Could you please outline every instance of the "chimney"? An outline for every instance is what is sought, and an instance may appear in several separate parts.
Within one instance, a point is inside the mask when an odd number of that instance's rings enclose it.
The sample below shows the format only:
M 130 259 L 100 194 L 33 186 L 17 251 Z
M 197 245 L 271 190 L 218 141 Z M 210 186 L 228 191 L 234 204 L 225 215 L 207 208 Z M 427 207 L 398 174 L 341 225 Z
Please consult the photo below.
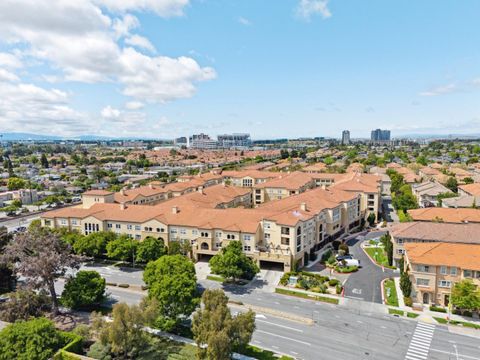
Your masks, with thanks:
M 120 194 L 123 196 L 125 196 L 125 190 L 123 187 L 120 191 Z
M 150 189 L 154 189 L 154 187 L 152 183 L 149 183 L 148 185 Z
M 173 206 L 172 209 L 172 214 L 176 214 L 180 211 L 179 210 L 177 206 Z
M 199 193 L 203 195 L 204 193 L 204 191 L 203 186 L 199 186 L 198 191 Z
M 304 202 L 302 202 L 300 206 L 300 209 L 303 211 L 307 211 L 307 204 Z
M 121 203 L 120 205 L 120 209 L 123 210 L 125 210 L 127 207 L 125 203 Z

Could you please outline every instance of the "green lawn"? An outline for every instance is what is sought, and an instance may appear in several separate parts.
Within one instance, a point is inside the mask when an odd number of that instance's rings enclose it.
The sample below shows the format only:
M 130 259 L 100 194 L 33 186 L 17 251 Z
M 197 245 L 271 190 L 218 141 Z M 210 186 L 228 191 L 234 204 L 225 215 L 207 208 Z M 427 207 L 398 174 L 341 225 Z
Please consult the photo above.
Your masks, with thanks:
M 248 345 L 246 349 L 241 353 L 244 355 L 260 360 L 292 360 L 294 359 L 288 356 L 283 356 L 279 358 L 274 352 L 266 350 L 261 349 L 257 347 L 250 345 Z
M 420 315 L 419 314 L 411 312 L 407 312 L 407 317 L 412 318 L 416 318 Z
M 364 248 L 364 249 L 368 254 L 376 263 L 380 265 L 389 266 L 387 256 L 384 250 L 380 247 L 381 248 Z
M 459 321 L 454 320 L 450 320 L 450 325 L 454 325 L 466 327 L 480 330 L 480 325 L 478 325 L 474 323 Z M 444 318 L 438 317 L 434 317 L 434 318 L 438 323 L 443 324 L 448 324 L 448 321 Z
M 384 282 L 384 294 L 387 306 L 388 305 L 393 306 L 399 306 L 397 294 L 394 281 L 393 279 L 389 279 Z M 390 296 L 387 296 L 388 292 L 387 288 L 388 289 L 390 289 Z
M 404 311 L 390 308 L 388 310 L 389 314 L 396 315 L 404 316 Z
M 226 280 L 222 277 L 217 275 L 207 275 L 207 279 L 210 280 L 220 282 L 222 282 L 222 283 Z

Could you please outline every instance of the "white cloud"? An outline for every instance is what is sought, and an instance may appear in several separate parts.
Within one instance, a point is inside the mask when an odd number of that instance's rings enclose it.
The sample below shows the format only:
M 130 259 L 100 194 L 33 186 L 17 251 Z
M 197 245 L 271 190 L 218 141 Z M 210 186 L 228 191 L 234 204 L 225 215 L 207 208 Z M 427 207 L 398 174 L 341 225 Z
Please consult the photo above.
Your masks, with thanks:
M 144 107 L 144 104 L 142 102 L 134 101 L 130 101 L 125 104 L 125 108 L 129 110 L 136 110 L 140 109 Z
M 332 15 L 328 7 L 328 0 L 300 0 L 297 7 L 296 12 L 297 16 L 306 20 L 309 21 L 312 15 L 320 15 L 324 20 L 332 16 Z
M 18 76 L 11 72 L 5 69 L 0 68 L 0 82 L 3 81 L 17 81 L 19 80 Z
M 65 92 L 55 89 L 45 89 L 32 84 L 22 83 L 11 84 L 13 83 L 0 83 L 0 127 L 6 131 L 17 131 L 26 129 L 28 125 L 28 131 L 41 133 L 58 134 L 67 135 L 84 131 L 89 124 L 88 119 L 85 115 L 74 110 L 68 106 L 68 96 Z
M 245 26 L 251 26 L 252 24 L 252 22 L 246 18 L 245 18 L 241 16 L 237 18 L 238 23 L 239 23 Z
M 114 10 L 123 11 L 129 10 L 152 11 L 162 15 L 173 14 L 188 4 L 186 0 L 139 1 L 135 0 L 123 1 L 70 2 L 45 0 L 19 0 L 14 2 L 0 2 L 0 32 L 3 40 L 21 46 L 28 45 L 24 55 L 45 62 L 61 72 L 65 80 L 89 83 L 106 82 L 119 83 L 123 88 L 123 94 L 145 101 L 162 103 L 180 98 L 191 97 L 195 92 L 195 82 L 213 79 L 216 71 L 208 67 L 203 68 L 193 59 L 186 57 L 172 58 L 165 56 L 152 57 L 145 55 L 130 47 L 122 48 L 117 41 L 126 36 L 125 43 L 152 51 L 154 48 L 148 39 L 131 33 L 139 25 L 138 18 L 126 13 L 121 19 L 112 19 L 103 13 L 96 4 L 100 4 Z M 58 81 L 60 77 L 49 74 L 50 79 Z
M 445 85 L 436 87 L 431 89 L 427 91 L 422 92 L 418 95 L 423 96 L 436 96 L 451 93 L 457 90 L 457 85 L 453 83 Z
M 23 66 L 22 62 L 21 61 L 18 57 L 13 54 L 2 52 L 0 54 L 0 66 L 2 66 L 6 68 L 19 68 Z
M 105 7 L 112 11 L 117 11 L 121 12 L 130 11 L 151 11 L 162 17 L 182 16 L 184 8 L 189 4 L 189 0 L 94 0 L 95 3 Z
M 107 107 L 103 108 L 101 112 L 101 116 L 106 119 L 115 119 L 119 118 L 121 113 L 120 110 L 113 108 L 109 105 Z
M 123 93 L 136 99 L 154 103 L 162 103 L 180 98 L 190 97 L 194 94 L 195 90 L 194 82 L 204 81 L 212 79 L 216 77 L 214 69 L 207 67 L 201 68 L 195 60 L 187 57 L 171 58 L 162 56 L 154 57 L 150 57 L 140 53 L 131 48 L 126 48 L 121 55 L 119 60 L 123 70 L 119 75 L 119 81 L 125 85 Z
M 147 50 L 152 53 L 155 53 L 156 51 L 155 47 L 152 44 L 147 38 L 137 35 L 133 35 L 131 36 L 126 38 L 125 41 L 126 44 L 140 48 Z

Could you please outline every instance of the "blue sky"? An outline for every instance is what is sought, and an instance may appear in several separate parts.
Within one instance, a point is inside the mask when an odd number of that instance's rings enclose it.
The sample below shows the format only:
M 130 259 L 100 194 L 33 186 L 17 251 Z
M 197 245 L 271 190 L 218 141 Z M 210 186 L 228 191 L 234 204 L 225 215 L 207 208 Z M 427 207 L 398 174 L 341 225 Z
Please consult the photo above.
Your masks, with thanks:
M 201 132 L 213 135 L 226 132 L 250 132 L 254 138 L 313 136 L 340 136 L 341 130 L 350 129 L 353 137 L 368 136 L 371 128 L 391 128 L 393 136 L 414 133 L 480 133 L 480 2 L 475 0 L 454 1 L 440 0 L 435 1 L 255 0 L 87 0 L 73 4 L 67 1 L 20 0 L 0 3 L 0 65 L 0 124 L 7 131 L 26 131 L 70 136 L 88 134 L 167 138 Z

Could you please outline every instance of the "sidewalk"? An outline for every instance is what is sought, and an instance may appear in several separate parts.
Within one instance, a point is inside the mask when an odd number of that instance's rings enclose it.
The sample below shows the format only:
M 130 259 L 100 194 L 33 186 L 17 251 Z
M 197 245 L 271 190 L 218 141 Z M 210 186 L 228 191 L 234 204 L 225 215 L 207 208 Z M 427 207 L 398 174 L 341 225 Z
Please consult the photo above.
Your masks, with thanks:
M 405 308 L 404 297 L 400 287 L 400 277 L 395 277 L 394 279 L 395 285 L 399 306 L 399 308 Z

